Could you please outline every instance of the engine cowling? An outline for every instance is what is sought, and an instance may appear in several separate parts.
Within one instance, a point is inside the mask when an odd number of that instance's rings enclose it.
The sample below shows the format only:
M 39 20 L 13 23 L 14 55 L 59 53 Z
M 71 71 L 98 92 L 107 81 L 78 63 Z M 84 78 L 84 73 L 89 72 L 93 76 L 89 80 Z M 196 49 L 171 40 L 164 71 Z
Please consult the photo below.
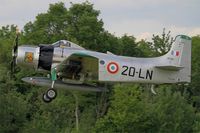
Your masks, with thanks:
M 37 69 L 38 67 L 39 58 L 40 48 L 36 46 L 21 46 L 19 47 L 18 48 L 17 58 L 16 62 L 18 66 L 19 65 L 21 67 L 32 68 Z
M 52 45 L 40 45 L 39 47 L 37 46 L 22 46 L 18 47 L 17 60 L 16 62 L 18 66 L 32 69 L 47 70 L 51 70 L 53 56 L 54 48 Z

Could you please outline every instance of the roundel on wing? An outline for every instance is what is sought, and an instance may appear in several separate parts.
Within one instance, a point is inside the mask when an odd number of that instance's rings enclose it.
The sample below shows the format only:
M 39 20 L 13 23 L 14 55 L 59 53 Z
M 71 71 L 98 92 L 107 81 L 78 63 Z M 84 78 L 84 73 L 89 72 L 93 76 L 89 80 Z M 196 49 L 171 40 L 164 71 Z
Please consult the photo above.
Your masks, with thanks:
M 118 72 L 119 68 L 118 64 L 115 62 L 112 62 L 108 63 L 107 67 L 107 71 L 112 74 L 114 74 Z

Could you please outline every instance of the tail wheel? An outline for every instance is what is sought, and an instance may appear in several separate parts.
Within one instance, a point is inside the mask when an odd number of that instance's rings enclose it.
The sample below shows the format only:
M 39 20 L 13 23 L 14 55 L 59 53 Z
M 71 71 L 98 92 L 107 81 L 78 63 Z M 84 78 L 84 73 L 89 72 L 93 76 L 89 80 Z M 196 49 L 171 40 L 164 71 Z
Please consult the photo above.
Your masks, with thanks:
M 47 90 L 46 95 L 47 98 L 53 100 L 51 99 L 55 99 L 57 95 L 57 91 L 55 89 L 51 88 Z
M 47 97 L 46 93 L 44 93 L 42 98 L 44 102 L 48 103 L 51 102 L 51 99 Z

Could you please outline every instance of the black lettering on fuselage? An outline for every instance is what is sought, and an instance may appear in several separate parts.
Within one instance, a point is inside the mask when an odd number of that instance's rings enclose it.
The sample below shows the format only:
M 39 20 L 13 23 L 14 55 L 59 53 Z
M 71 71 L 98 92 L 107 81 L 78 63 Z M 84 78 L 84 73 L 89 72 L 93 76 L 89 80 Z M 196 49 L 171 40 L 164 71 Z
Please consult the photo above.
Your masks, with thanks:
M 126 68 L 122 71 L 122 73 L 120 74 L 125 75 L 127 76 L 128 74 L 127 75 L 128 66 L 122 66 L 122 68 Z
M 149 71 L 151 70 L 147 70 L 146 75 L 146 79 L 150 78 L 148 79 L 152 80 L 153 72 L 153 70 Z
M 144 69 L 142 72 L 142 68 L 138 68 L 138 69 L 134 67 L 124 66 L 122 66 L 122 70 L 123 69 L 121 73 L 121 75 L 128 76 L 135 78 L 146 79 L 152 80 L 153 76 L 153 70 Z
M 139 72 L 139 78 L 145 79 L 144 78 L 142 75 L 142 69 L 140 67 Z
M 134 77 L 135 75 L 135 67 L 130 67 L 129 70 L 129 76 Z

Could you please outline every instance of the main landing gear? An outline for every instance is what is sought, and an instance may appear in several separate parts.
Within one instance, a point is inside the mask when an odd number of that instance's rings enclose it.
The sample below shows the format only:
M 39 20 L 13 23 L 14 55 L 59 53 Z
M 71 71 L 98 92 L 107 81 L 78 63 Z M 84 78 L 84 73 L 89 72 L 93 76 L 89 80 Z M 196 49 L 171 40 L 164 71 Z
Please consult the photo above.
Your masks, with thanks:
M 54 84 L 57 79 L 56 68 L 53 68 L 51 71 L 51 79 L 52 81 L 51 88 L 49 89 L 44 93 L 42 98 L 44 102 L 48 103 L 52 101 L 52 100 L 56 98 L 57 94 L 57 92 L 54 88 Z
M 44 93 L 42 98 L 44 102 L 48 103 L 52 101 L 52 100 L 56 98 L 57 94 L 57 91 L 55 89 L 51 88 L 47 90 L 46 93 Z

